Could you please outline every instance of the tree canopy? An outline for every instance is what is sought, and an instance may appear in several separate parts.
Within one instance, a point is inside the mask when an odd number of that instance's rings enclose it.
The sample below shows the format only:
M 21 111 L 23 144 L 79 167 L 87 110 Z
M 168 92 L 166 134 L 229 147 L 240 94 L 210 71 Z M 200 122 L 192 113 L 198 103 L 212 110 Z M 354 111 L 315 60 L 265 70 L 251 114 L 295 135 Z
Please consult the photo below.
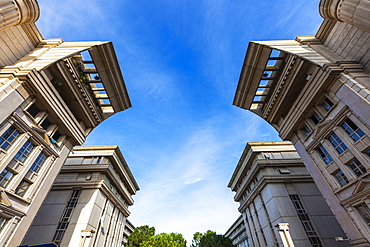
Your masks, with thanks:
M 126 247 L 186 247 L 186 241 L 181 234 L 177 233 L 162 233 L 155 235 L 155 227 L 150 227 L 147 225 L 143 225 L 145 226 L 136 227 L 134 231 L 130 235 L 127 242 Z
M 128 238 L 127 247 L 140 247 L 142 242 L 147 241 L 149 241 L 154 235 L 155 237 L 155 229 L 154 227 L 150 227 L 147 225 L 143 225 L 145 226 L 136 227 L 133 232 L 132 232 Z
M 203 234 L 199 232 L 194 233 L 191 247 L 235 247 L 230 239 L 221 234 L 215 234 L 217 233 L 209 230 L 207 232 Z
M 176 233 L 169 233 L 171 234 L 165 233 L 161 233 L 151 237 L 148 241 L 145 241 L 141 243 L 140 247 L 186 247 L 186 241 L 183 237 L 182 234 Z

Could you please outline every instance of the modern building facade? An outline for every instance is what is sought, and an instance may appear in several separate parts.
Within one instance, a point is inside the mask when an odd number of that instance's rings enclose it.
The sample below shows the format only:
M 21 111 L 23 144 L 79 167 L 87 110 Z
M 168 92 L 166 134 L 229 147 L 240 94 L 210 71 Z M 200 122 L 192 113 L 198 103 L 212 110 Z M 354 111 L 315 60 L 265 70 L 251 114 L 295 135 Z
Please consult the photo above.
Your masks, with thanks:
M 227 231 L 224 235 L 232 240 L 232 243 L 237 247 L 248 247 L 250 246 L 248 242 L 248 236 L 245 225 L 243 215 L 240 215 L 236 221 L 233 224 Z
M 251 247 L 266 246 L 293 246 L 286 243 L 292 242 L 297 247 L 349 246 L 349 242 L 336 242 L 335 237 L 341 237 L 345 238 L 345 234 L 321 194 L 293 146 L 290 142 L 250 142 L 246 147 L 228 185 L 236 193 L 234 199 L 241 204 L 238 209 L 243 218 L 246 232 L 238 231 L 242 234 L 240 240 L 245 239 L 244 245 Z M 280 235 L 281 230 L 286 230 L 290 234 Z M 238 226 L 243 226 L 239 221 Z M 231 239 L 237 239 L 237 235 Z
M 134 227 L 126 220 L 130 213 L 128 207 L 134 203 L 132 196 L 139 188 L 122 154 L 117 146 L 87 146 L 85 147 L 75 147 L 63 166 L 42 206 L 39 211 L 22 244 L 28 245 L 52 242 L 62 247 L 101 247 L 105 246 L 114 247 L 122 247 L 126 242 L 125 238 L 133 231 Z
M 39 15 L 39 8 L 36 0 L 0 0 L 0 12 L 2 17 L 0 21 L 0 246 L 19 246 L 26 232 L 66 158 L 74 146 L 83 144 L 88 134 L 100 123 L 113 114 L 131 107 L 129 98 L 112 43 L 108 42 L 65 42 L 61 39 L 44 39 L 34 23 Z
M 327 202 L 350 240 L 351 246 L 370 246 L 370 186 L 369 182 L 370 158 L 370 35 L 370 2 L 363 0 L 321 0 L 319 10 L 324 19 L 315 37 L 298 37 L 293 41 L 250 42 L 242 70 L 233 105 L 252 111 L 274 126 L 283 140 L 289 140 L 293 143 Z

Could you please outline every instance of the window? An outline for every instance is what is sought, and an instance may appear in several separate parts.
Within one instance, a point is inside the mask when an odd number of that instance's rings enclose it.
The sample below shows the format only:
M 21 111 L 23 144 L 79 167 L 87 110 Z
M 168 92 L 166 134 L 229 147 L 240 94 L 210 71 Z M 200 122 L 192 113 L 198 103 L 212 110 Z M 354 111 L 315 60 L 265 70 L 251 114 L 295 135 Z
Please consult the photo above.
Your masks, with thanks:
M 6 225 L 9 220 L 9 218 L 5 218 L 1 216 L 0 217 L 0 234 L 3 229 L 4 229 Z
M 352 170 L 358 177 L 365 173 L 366 173 L 366 168 L 359 162 L 360 161 L 356 159 L 354 160 L 348 164 L 349 166 Z
M 317 151 L 326 164 L 330 164 L 333 160 L 332 158 L 324 147 L 323 145 L 320 145 L 317 150 Z
M 24 145 L 21 148 L 16 154 L 14 157 L 14 159 L 22 163 L 27 157 L 32 149 L 33 148 L 33 144 L 29 141 L 26 141 Z
M 329 137 L 329 140 L 330 142 L 337 151 L 340 154 L 344 152 L 344 151 L 348 149 L 347 147 L 338 136 L 334 133 Z
M 306 212 L 304 207 L 298 195 L 289 195 L 292 202 L 297 212 L 299 218 L 310 242 L 313 247 L 322 247 L 321 241 L 319 237 L 315 231 L 307 212 Z
M 348 180 L 344 173 L 340 170 L 335 173 L 333 175 L 341 186 L 343 186 L 347 184 L 348 182 Z
M 9 128 L 1 135 L 0 140 L 0 148 L 4 150 L 7 150 L 9 147 L 14 141 L 17 137 L 18 137 L 19 133 L 15 128 L 15 127 L 12 126 Z
M 322 121 L 322 118 L 318 113 L 314 112 L 314 113 L 310 118 L 316 125 Z
M 9 183 L 12 178 L 14 174 L 10 171 L 6 169 L 5 169 L 1 172 L 0 177 L 0 187 L 4 187 L 5 188 L 8 183 Z
M 327 98 L 325 98 L 322 104 L 322 106 L 327 112 L 331 110 L 334 105 L 334 103 Z
M 42 153 L 41 152 L 33 163 L 30 168 L 31 171 L 32 169 L 32 171 L 37 173 L 39 170 L 41 166 L 45 160 L 46 159 L 46 155 Z
M 17 187 L 15 191 L 15 195 L 16 194 L 20 196 L 24 196 L 24 195 L 27 191 L 31 184 L 27 181 L 26 180 L 22 180 L 22 181 Z
M 76 207 L 78 199 L 81 193 L 81 190 L 74 190 L 69 200 L 60 220 L 56 231 L 52 240 L 52 242 L 53 242 L 59 246 L 62 240 L 64 233 L 67 228 L 74 209 Z
M 365 204 L 360 205 L 355 207 L 356 208 L 358 212 L 367 224 L 370 225 L 370 208 Z
M 58 140 L 61 135 L 59 131 L 56 130 L 55 132 L 51 137 L 51 142 L 53 143 L 57 143 Z
M 303 129 L 301 129 L 303 133 L 307 136 L 313 131 L 305 124 L 302 128 Z
M 48 127 L 53 124 L 46 118 L 41 124 L 41 126 L 44 130 L 48 130 Z
M 27 110 L 28 114 L 29 113 L 34 119 L 40 111 L 38 107 L 34 104 L 32 104 Z
M 347 118 L 341 126 L 350 136 L 354 141 L 358 141 L 361 137 L 365 135 L 365 134 L 353 121 L 348 118 Z

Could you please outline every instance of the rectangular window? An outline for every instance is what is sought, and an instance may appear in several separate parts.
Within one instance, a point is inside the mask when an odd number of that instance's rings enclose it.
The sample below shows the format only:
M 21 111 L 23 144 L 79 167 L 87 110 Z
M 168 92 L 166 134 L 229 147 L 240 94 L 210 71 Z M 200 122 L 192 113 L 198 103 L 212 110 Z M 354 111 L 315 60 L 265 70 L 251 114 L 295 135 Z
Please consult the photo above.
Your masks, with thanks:
M 322 104 L 322 106 L 325 110 L 326 111 L 328 112 L 334 105 L 334 103 L 327 98 L 325 98 Z
M 329 137 L 329 140 L 330 142 L 337 151 L 340 154 L 344 152 L 344 151 L 348 149 L 347 147 L 338 136 L 334 133 Z
M 313 131 L 305 124 L 302 128 L 303 129 L 301 129 L 303 133 L 307 136 Z
M 52 242 L 53 242 L 59 246 L 62 240 L 64 234 L 69 224 L 70 219 L 72 215 L 73 211 L 77 204 L 78 199 L 81 193 L 81 190 L 74 190 L 69 200 L 60 220 L 56 231 L 52 240 Z
M 17 187 L 15 191 L 15 195 L 16 194 L 20 196 L 24 196 L 24 195 L 27 191 L 31 184 L 32 183 L 27 182 L 29 181 L 22 180 L 22 181 Z
M 348 180 L 344 173 L 340 170 L 335 173 L 333 175 L 341 186 L 343 186 L 347 184 L 348 184 Z
M 333 160 L 332 158 L 324 147 L 323 145 L 320 145 L 317 150 L 317 151 L 326 164 L 330 164 Z
M 292 202 L 296 210 L 303 227 L 310 242 L 313 247 L 322 247 L 321 241 L 319 237 L 315 231 L 313 226 L 309 218 L 309 216 L 304 207 L 298 195 L 289 195 Z
M 27 157 L 33 148 L 33 144 L 29 141 L 26 141 L 24 145 L 21 148 L 16 154 L 14 157 L 14 159 L 22 163 L 24 162 L 24 161 Z
M 12 126 L 9 128 L 1 135 L 0 140 L 0 148 L 4 150 L 7 150 L 9 147 L 15 140 L 19 135 L 19 132 L 15 129 L 16 128 Z
M 1 172 L 0 177 L 0 187 L 4 187 L 5 188 L 12 178 L 14 174 L 10 171 L 6 169 L 5 169 Z
M 365 172 L 366 174 L 366 168 L 361 164 L 359 160 L 356 159 L 351 162 L 347 164 L 349 165 L 349 166 L 352 170 L 358 177 L 364 174 Z
M 37 173 L 42 165 L 46 159 L 46 155 L 42 153 L 41 152 L 33 163 L 30 168 L 31 171 L 32 169 L 32 171 Z
M 34 119 L 40 111 L 38 107 L 34 104 L 32 104 L 27 110 L 28 114 L 29 113 Z
M 341 126 L 349 135 L 354 141 L 358 141 L 361 137 L 365 135 L 365 134 L 353 121 L 348 118 L 347 118 Z
M 311 116 L 310 120 L 311 119 L 316 125 L 322 121 L 322 118 L 318 113 L 314 112 L 315 113 Z
M 370 208 L 365 204 L 363 204 L 359 206 L 354 207 L 356 208 L 358 212 L 367 224 L 370 225 Z

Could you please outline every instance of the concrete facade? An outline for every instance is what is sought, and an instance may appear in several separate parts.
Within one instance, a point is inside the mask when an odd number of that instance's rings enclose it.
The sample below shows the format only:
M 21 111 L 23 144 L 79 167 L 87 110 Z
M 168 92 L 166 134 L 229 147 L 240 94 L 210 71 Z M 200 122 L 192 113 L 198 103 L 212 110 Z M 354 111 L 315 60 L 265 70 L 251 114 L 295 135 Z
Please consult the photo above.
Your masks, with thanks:
M 129 98 L 112 43 L 108 42 L 65 42 L 61 39 L 44 39 L 35 24 L 40 12 L 36 0 L 0 0 L 0 11 L 2 18 L 0 22 L 0 246 L 15 246 L 19 245 L 66 158 L 74 146 L 83 144 L 88 134 L 99 124 L 114 113 L 122 111 L 131 106 Z
M 233 104 L 252 111 L 274 126 L 283 140 L 290 140 L 298 151 L 318 187 L 350 240 L 351 246 L 370 246 L 370 202 L 368 196 L 370 192 L 369 180 L 370 160 L 370 100 L 370 2 L 362 0 L 351 0 L 337 1 L 321 0 L 319 10 L 324 19 L 315 37 L 297 37 L 295 41 L 282 41 L 250 42 Z
M 242 215 L 245 227 L 242 244 L 249 247 L 268 246 L 290 246 L 287 242 L 293 242 L 294 246 L 299 247 L 313 246 L 317 247 L 326 246 L 349 246 L 348 242 L 337 243 L 335 237 L 345 237 L 344 233 L 329 207 L 326 203 L 291 142 L 257 142 L 255 143 L 248 143 L 228 185 L 235 193 L 234 201 L 241 203 L 238 209 Z M 286 229 L 287 236 L 279 234 L 282 230 Z
M 246 228 L 243 217 L 241 214 L 236 221 L 233 224 L 227 231 L 224 235 L 232 240 L 232 243 L 237 247 L 248 247 L 250 246 L 247 239 L 248 239 L 248 235 L 246 229 Z
M 41 207 L 22 244 L 28 245 L 52 242 L 62 247 L 98 247 L 103 246 L 122 247 L 134 227 L 126 220 L 130 213 L 128 209 L 134 202 L 132 197 L 139 188 L 130 170 L 117 146 L 87 146 L 85 147 L 75 147 L 63 166 L 54 183 L 52 188 Z

